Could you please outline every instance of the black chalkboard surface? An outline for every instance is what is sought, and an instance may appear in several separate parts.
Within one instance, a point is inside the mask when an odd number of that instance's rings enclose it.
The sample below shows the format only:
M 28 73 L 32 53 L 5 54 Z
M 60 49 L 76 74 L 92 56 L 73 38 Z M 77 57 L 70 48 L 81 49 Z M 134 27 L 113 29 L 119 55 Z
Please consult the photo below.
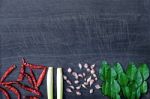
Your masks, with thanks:
M 19 70 L 21 57 L 25 57 L 30 63 L 41 64 L 46 66 L 63 67 L 64 69 L 68 67 L 77 68 L 77 63 L 86 63 L 91 64 L 95 63 L 98 71 L 98 69 L 102 60 L 106 60 L 111 63 L 119 62 L 123 64 L 124 68 L 129 62 L 142 63 L 146 63 L 150 66 L 150 18 L 149 16 L 150 2 L 147 0 L 84 0 L 21 0 L 0 0 L 0 50 L 0 60 L 2 65 L 0 69 L 1 74 L 12 64 L 16 64 Z M 84 99 L 82 98 L 91 99 L 107 99 L 107 97 L 103 96 L 100 91 L 98 91 L 92 95 L 87 94 L 82 96 L 77 96 L 73 94 L 69 94 L 64 91 L 64 99 Z M 39 99 L 47 99 L 46 88 L 46 82 L 45 80 L 41 88 L 41 92 L 45 94 Z M 15 79 L 19 73 L 14 72 L 8 79 Z M 141 99 L 150 99 L 150 89 L 147 94 Z M 11 93 L 10 92 L 12 99 L 16 99 L 16 96 Z M 5 99 L 3 95 L 0 92 L 0 99 Z M 25 94 L 31 94 L 24 91 L 21 92 Z M 150 78 L 147 83 L 150 84 Z

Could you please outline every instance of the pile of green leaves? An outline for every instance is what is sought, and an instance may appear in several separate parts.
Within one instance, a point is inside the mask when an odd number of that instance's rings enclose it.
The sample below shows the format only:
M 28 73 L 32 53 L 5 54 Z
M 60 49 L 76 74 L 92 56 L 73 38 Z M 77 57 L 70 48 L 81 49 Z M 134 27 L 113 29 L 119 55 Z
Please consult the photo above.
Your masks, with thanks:
M 102 86 L 101 90 L 103 94 L 111 98 L 112 99 L 120 99 L 121 97 L 121 96 L 127 99 L 140 99 L 141 95 L 142 94 L 146 94 L 146 93 L 148 89 L 148 85 L 146 81 L 148 79 L 149 75 L 149 69 L 147 65 L 146 64 L 142 64 L 138 66 L 138 68 L 136 67 L 134 63 L 128 64 L 127 69 L 124 71 L 120 63 L 117 63 L 113 65 L 115 66 L 111 66 L 105 61 L 103 61 L 99 70 L 99 76 L 101 81 L 102 79 Z

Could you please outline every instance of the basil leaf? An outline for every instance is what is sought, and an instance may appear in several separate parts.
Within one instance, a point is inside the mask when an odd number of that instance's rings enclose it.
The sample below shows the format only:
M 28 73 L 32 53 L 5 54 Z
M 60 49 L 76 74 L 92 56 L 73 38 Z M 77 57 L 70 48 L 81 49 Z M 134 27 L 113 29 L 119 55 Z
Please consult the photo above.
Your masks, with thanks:
M 120 63 L 118 63 L 114 65 L 114 68 L 117 74 L 119 74 L 123 72 L 123 69 Z
M 123 72 L 119 74 L 118 77 L 118 81 L 121 86 L 123 86 L 127 85 L 128 81 L 128 79 L 125 73 Z
M 135 78 L 137 70 L 136 66 L 133 64 L 129 64 L 126 71 L 127 76 L 131 82 L 132 81 L 135 79 Z
M 101 68 L 99 70 L 99 76 L 102 81 L 105 81 L 107 78 L 108 71 L 110 68 L 109 63 L 108 65 L 106 61 L 103 61 L 101 65 Z
M 146 81 L 144 81 L 141 86 L 140 88 L 141 92 L 142 93 L 146 93 L 148 89 L 148 86 Z
M 137 70 L 137 73 L 135 79 L 136 84 L 139 86 L 142 84 L 143 80 L 142 76 L 139 70 Z
M 146 80 L 149 76 L 149 69 L 147 65 L 146 64 L 142 64 L 139 68 L 139 70 L 141 73 L 144 80 Z

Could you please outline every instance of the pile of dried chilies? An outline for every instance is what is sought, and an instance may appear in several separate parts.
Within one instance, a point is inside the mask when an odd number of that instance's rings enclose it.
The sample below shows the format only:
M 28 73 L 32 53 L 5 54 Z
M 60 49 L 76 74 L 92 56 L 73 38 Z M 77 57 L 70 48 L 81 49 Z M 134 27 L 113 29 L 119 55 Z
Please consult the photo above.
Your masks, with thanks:
M 45 66 L 40 65 L 36 65 L 29 63 L 26 62 L 25 59 L 22 59 L 22 63 L 19 75 L 16 81 L 8 81 L 4 80 L 8 77 L 9 74 L 10 76 L 11 72 L 13 72 L 16 67 L 15 65 L 10 66 L 4 73 L 0 79 L 0 85 L 4 86 L 2 87 L 0 87 L 0 92 L 1 92 L 5 95 L 6 99 L 11 99 L 9 93 L 6 91 L 9 90 L 14 93 L 17 97 L 17 99 L 39 99 L 40 95 L 41 97 L 41 93 L 39 89 L 39 88 L 43 81 L 45 76 L 46 76 L 47 71 L 47 67 Z M 34 94 L 34 96 L 24 96 L 22 97 L 20 92 L 19 91 L 15 86 L 17 86 L 25 90 Z M 33 69 L 38 69 L 42 70 L 42 72 L 37 80 L 33 71 Z M 24 78 L 27 78 L 28 81 L 31 86 L 26 85 L 22 83 L 22 82 Z M 26 72 L 27 67 L 28 69 L 29 67 L 30 73 Z M 6 88 L 3 88 L 4 87 Z

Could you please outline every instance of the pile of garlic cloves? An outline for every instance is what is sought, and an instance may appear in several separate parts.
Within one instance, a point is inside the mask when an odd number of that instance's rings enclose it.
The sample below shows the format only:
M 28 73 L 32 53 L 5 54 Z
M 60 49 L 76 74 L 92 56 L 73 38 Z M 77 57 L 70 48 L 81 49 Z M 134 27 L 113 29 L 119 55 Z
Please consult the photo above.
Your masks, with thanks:
M 95 90 L 97 90 L 101 88 L 98 82 L 98 80 L 95 69 L 95 64 L 89 65 L 87 63 L 83 64 L 79 63 L 78 65 L 78 69 L 80 70 L 74 71 L 76 70 L 72 70 L 74 69 L 70 67 L 66 70 L 65 74 L 67 74 L 63 76 L 63 80 L 64 79 L 67 86 L 65 90 L 66 90 L 66 92 L 70 93 L 74 93 L 79 96 L 85 94 L 82 91 L 83 89 L 87 91 L 89 94 L 93 94 Z

